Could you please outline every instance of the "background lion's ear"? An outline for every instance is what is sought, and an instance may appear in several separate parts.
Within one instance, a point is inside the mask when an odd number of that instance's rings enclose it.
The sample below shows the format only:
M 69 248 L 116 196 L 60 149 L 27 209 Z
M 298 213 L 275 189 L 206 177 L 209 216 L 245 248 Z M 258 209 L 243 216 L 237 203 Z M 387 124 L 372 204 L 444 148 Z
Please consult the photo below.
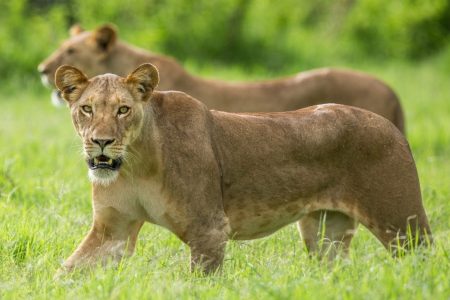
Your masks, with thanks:
M 114 45 L 116 43 L 117 37 L 117 32 L 116 28 L 112 25 L 111 24 L 107 24 L 97 28 L 94 32 L 94 39 L 97 45 L 101 50 L 106 51 L 110 50 Z
M 56 71 L 55 76 L 55 82 L 56 86 L 61 92 L 64 99 L 70 103 L 78 100 L 88 83 L 88 79 L 81 71 L 74 67 L 65 65 L 59 67 Z
M 159 82 L 159 74 L 157 68 L 153 65 L 149 63 L 146 63 L 141 65 L 135 70 L 127 76 L 126 81 L 134 95 L 139 99 L 144 100 L 142 101 L 148 100 L 154 89 L 155 90 Z
M 69 32 L 70 36 L 74 36 L 79 34 L 85 30 L 78 24 L 74 24 L 74 26 L 73 24 L 69 30 Z

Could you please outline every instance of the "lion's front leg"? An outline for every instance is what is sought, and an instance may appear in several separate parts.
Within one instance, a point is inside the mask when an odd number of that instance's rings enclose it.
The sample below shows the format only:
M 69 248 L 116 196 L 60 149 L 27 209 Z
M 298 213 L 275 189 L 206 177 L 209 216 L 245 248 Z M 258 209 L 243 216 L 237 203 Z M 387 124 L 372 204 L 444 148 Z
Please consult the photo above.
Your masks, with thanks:
M 210 274 L 216 272 L 221 266 L 223 261 L 227 239 L 226 233 L 220 229 L 205 229 L 204 233 L 199 234 L 188 242 L 191 252 L 191 272 L 198 270 L 206 274 Z
M 128 220 L 125 216 L 121 216 L 116 210 L 110 208 L 95 214 L 93 226 L 88 234 L 70 257 L 63 263 L 62 267 L 58 272 L 59 274 L 69 272 L 78 267 L 82 267 L 92 265 L 99 262 L 105 263 L 109 260 L 118 261 L 125 255 L 131 255 L 134 251 L 138 233 L 143 223 L 142 221 Z
M 190 247 L 191 255 L 191 272 L 199 271 L 205 274 L 210 274 L 216 271 L 221 267 L 224 257 L 225 249 L 230 230 L 228 220 L 222 212 L 218 212 L 212 219 L 205 217 L 196 219 L 196 222 L 187 224 L 187 229 L 182 239 Z

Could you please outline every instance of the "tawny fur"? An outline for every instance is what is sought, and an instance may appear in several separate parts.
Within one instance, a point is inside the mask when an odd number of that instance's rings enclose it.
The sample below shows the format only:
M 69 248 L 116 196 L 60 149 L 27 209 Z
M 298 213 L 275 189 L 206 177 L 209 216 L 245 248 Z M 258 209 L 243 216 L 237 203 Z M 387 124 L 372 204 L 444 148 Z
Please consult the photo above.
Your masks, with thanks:
M 77 69 L 67 66 L 60 67 L 56 73 L 56 84 L 69 104 L 75 128 L 83 141 L 87 158 L 103 154 L 113 158 L 126 157 L 116 179 L 107 186 L 93 181 L 93 198 L 94 222 L 90 232 L 80 246 L 64 263 L 64 271 L 111 257 L 118 258 L 133 252 L 139 230 L 144 222 L 152 222 L 170 230 L 191 248 L 191 266 L 208 273 L 214 271 L 222 264 L 226 242 L 230 239 L 252 239 L 265 236 L 305 216 L 323 210 L 338 212 L 351 223 L 359 222 L 366 226 L 386 248 L 407 243 L 405 238 L 409 225 L 420 244 L 431 240 L 431 233 L 422 203 L 416 167 L 407 142 L 402 134 L 391 122 L 371 112 L 352 107 L 333 104 L 315 106 L 295 111 L 275 113 L 231 113 L 208 110 L 204 104 L 181 92 L 153 92 L 159 74 L 151 64 L 144 64 L 126 78 L 110 74 L 95 77 L 89 80 Z M 329 235 L 337 234 L 342 242 L 349 243 L 352 236 L 342 232 L 340 225 L 329 231 Z M 107 139 L 115 141 L 102 150 L 91 141 L 97 139 Z M 117 112 L 122 105 L 131 108 L 127 114 L 121 115 Z M 86 113 L 84 106 L 92 107 L 92 113 Z

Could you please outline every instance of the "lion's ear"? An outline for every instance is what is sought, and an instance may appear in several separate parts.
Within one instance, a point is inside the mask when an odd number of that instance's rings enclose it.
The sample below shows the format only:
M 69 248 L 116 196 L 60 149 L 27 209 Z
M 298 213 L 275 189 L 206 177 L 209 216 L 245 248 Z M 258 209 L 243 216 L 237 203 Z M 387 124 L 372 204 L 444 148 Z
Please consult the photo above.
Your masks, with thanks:
M 132 73 L 128 75 L 125 81 L 129 86 L 134 96 L 144 101 L 148 99 L 157 86 L 159 82 L 159 74 L 157 68 L 153 65 L 149 63 L 146 63 L 141 65 L 135 70 Z
M 117 32 L 114 26 L 110 24 L 107 24 L 100 27 L 95 30 L 93 36 L 96 43 L 99 49 L 103 51 L 108 51 L 113 47 L 116 42 L 117 38 Z
M 61 92 L 64 99 L 70 103 L 78 100 L 89 82 L 88 79 L 81 71 L 74 67 L 65 65 L 59 67 L 56 71 L 55 76 L 55 82 L 56 86 Z
M 74 26 L 73 24 L 69 30 L 70 37 L 71 36 L 75 36 L 79 34 L 85 30 L 78 24 L 74 24 Z

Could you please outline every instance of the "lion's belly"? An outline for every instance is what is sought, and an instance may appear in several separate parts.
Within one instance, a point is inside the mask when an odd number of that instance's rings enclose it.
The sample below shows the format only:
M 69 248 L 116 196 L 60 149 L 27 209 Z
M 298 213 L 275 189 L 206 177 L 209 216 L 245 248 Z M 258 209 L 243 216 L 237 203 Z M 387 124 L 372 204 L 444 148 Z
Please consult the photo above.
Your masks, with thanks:
M 231 229 L 230 238 L 241 240 L 253 239 L 263 237 L 270 234 L 283 227 L 300 219 L 314 208 L 310 204 L 306 205 L 302 199 L 297 201 L 267 205 L 262 204 L 255 201 L 243 201 L 235 202 L 231 201 L 226 205 L 225 210 Z

